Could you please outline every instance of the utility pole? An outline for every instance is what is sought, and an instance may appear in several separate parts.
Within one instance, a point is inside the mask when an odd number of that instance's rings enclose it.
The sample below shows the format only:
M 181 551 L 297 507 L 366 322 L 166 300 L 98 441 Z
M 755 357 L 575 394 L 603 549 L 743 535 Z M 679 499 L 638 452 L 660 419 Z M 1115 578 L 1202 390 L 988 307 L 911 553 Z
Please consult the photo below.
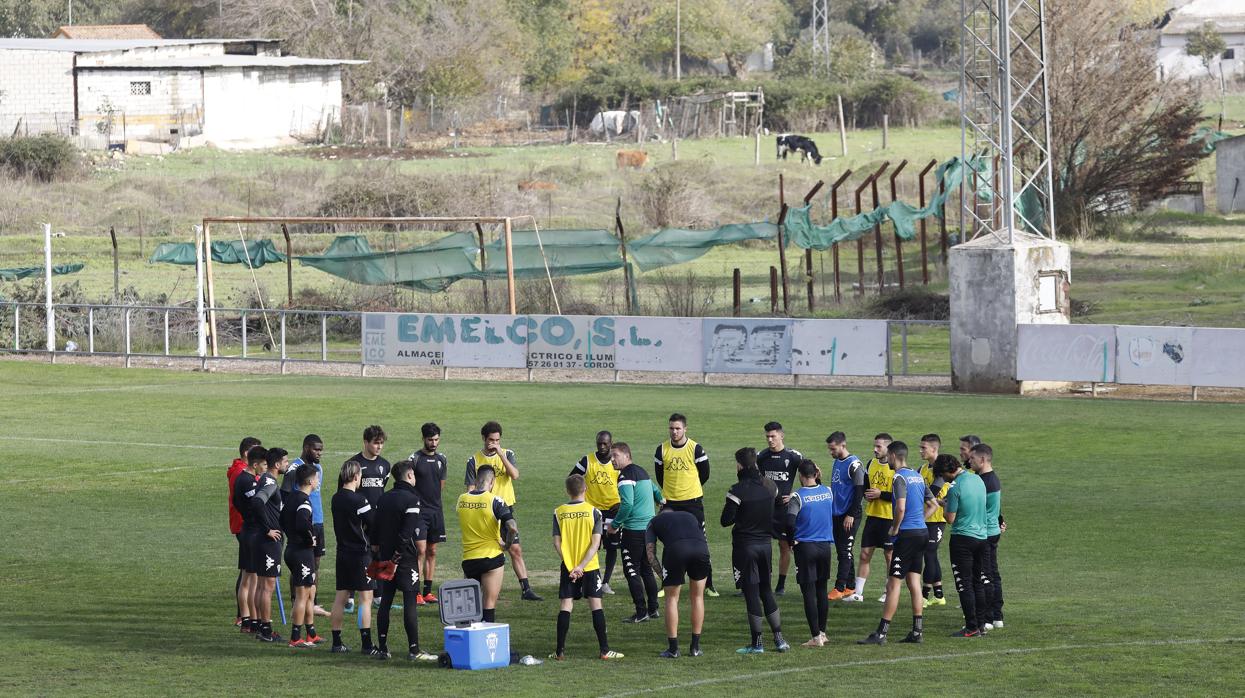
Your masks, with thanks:
M 681 81 L 681 0 L 676 0 L 676 13 L 675 58 L 675 65 L 676 81 Z
M 68 3 L 68 25 L 73 25 L 73 0 L 68 0 L 67 5 Z

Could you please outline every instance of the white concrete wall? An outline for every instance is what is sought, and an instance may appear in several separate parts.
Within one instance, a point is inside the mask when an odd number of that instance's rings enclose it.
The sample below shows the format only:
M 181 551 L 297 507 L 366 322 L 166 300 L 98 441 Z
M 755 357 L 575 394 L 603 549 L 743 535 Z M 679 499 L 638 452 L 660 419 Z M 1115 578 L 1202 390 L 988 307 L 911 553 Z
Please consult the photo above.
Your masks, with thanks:
M 2 50 L 0 54 L 0 138 L 12 134 L 20 118 L 23 133 L 35 134 L 58 131 L 65 135 L 69 135 L 73 122 L 74 106 L 73 83 L 73 54 L 64 52 L 21 50 Z
M 279 142 L 294 137 L 313 137 L 323 118 L 339 116 L 341 106 L 340 66 L 315 66 L 292 68 L 218 68 L 205 72 L 205 138 L 219 145 L 234 142 L 260 145 Z
M 201 131 L 203 107 L 202 82 L 199 70 L 190 69 L 124 70 L 91 69 L 78 71 L 80 128 L 83 133 L 98 132 L 97 125 L 107 118 L 105 104 L 111 104 L 115 112 L 111 137 L 114 143 L 124 139 L 149 139 L 162 140 L 175 139 L 174 130 L 180 135 L 195 135 Z M 148 95 L 132 94 L 133 83 L 150 83 L 151 91 Z
M 1245 211 L 1245 136 L 1218 142 L 1216 146 L 1216 198 L 1217 208 L 1220 213 L 1231 213 Z
M 1160 76 L 1180 79 L 1195 78 L 1208 78 L 1207 71 L 1200 59 L 1186 54 L 1184 49 L 1188 38 L 1183 35 L 1160 35 L 1157 54 Z M 1235 55 L 1233 60 L 1217 60 L 1210 65 L 1214 75 L 1219 76 L 1221 65 L 1226 78 L 1245 76 L 1245 32 L 1222 34 L 1228 49 L 1234 49 Z

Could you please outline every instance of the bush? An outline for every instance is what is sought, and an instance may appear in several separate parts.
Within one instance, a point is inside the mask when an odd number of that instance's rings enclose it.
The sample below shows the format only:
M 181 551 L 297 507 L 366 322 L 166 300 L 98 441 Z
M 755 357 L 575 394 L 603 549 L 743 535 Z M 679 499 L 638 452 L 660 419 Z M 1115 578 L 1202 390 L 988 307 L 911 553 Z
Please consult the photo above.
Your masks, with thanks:
M 0 167 L 10 176 L 18 178 L 31 178 L 43 182 L 50 182 L 70 177 L 77 171 L 79 160 L 78 150 L 66 139 L 55 135 L 46 134 L 32 137 L 17 137 L 0 140 Z

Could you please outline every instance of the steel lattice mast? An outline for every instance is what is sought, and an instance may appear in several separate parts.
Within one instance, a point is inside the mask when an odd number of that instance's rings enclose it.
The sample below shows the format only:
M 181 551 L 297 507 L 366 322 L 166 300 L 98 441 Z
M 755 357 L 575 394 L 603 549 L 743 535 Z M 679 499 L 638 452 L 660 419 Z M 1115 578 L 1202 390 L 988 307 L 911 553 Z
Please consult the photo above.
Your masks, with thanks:
M 975 165 L 965 170 L 965 187 L 961 189 L 961 206 L 964 223 L 963 239 L 971 239 L 987 231 L 1010 243 L 1012 231 L 1019 228 L 1054 238 L 1053 190 L 1046 49 L 1045 0 L 961 0 L 961 60 L 960 103 L 962 119 L 962 158 Z M 1022 194 L 1027 206 L 1016 205 Z M 1007 195 L 994 196 L 996 190 Z
M 824 76 L 829 77 L 831 64 L 829 24 L 829 0 L 812 0 L 812 51 L 814 59 L 814 72 L 824 71 Z

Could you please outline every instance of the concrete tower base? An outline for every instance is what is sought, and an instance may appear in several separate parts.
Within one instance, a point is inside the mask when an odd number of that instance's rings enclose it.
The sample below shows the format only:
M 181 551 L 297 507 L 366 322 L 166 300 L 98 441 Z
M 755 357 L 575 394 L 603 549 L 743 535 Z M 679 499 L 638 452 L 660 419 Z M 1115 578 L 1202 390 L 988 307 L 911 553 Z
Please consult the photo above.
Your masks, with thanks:
M 1013 231 L 1010 243 L 1001 242 L 994 235 L 986 234 L 952 248 L 949 253 L 952 386 L 957 391 L 995 393 L 1017 393 L 1036 386 L 1024 385 L 1016 379 L 1017 345 L 1017 324 L 1066 324 L 1070 322 L 1068 291 L 1070 279 L 1070 248 L 1065 244 L 1022 231 Z

